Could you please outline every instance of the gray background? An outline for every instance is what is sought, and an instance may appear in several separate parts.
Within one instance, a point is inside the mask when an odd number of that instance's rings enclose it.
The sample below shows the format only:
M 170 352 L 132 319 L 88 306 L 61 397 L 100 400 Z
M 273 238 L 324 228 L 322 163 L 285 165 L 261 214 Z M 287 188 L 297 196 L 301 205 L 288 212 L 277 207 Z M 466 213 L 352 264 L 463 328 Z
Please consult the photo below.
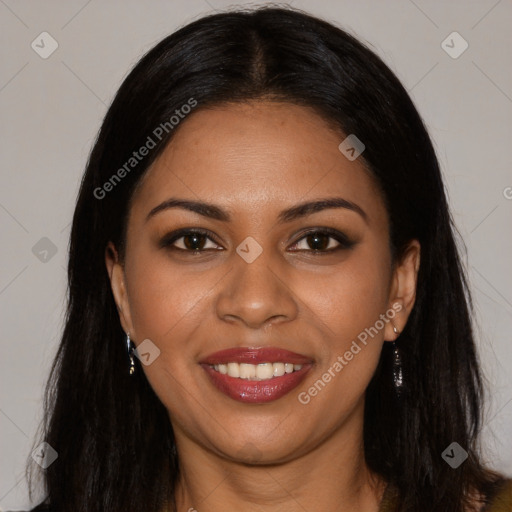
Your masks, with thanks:
M 61 333 L 66 283 L 65 266 L 70 223 L 79 182 L 89 152 L 106 109 L 123 78 L 140 56 L 164 36 L 199 16 L 231 5 L 225 0 L 127 1 L 26 1 L 0 0 L 0 92 L 1 130 L 0 223 L 2 232 L 0 250 L 1 371 L 0 412 L 0 506 L 4 509 L 29 507 L 23 471 L 41 415 L 42 388 Z M 291 4 L 335 22 L 368 43 L 402 80 L 428 126 L 443 170 L 454 218 L 467 247 L 467 265 L 475 300 L 478 341 L 490 391 L 485 428 L 485 461 L 512 475 L 512 351 L 509 334 L 512 326 L 511 245 L 512 195 L 511 154 L 512 70 L 510 64 L 512 0 L 450 1 L 400 0 L 386 1 L 294 0 Z M 45 30 L 58 42 L 58 50 L 44 60 L 30 46 Z M 455 30 L 470 44 L 467 50 L 454 60 L 440 44 Z M 462 48 L 458 42 L 447 40 L 453 51 Z

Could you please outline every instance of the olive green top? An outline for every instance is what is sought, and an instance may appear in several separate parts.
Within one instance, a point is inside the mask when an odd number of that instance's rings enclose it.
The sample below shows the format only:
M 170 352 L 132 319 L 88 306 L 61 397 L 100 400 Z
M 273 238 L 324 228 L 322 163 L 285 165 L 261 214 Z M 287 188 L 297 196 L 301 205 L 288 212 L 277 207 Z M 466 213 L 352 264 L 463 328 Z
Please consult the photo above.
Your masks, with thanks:
M 491 499 L 488 505 L 484 506 L 481 512 L 512 512 L 512 479 L 507 479 L 502 483 L 497 492 Z M 382 501 L 380 505 L 379 512 L 396 512 L 397 504 L 397 492 L 395 487 L 388 486 L 384 494 Z

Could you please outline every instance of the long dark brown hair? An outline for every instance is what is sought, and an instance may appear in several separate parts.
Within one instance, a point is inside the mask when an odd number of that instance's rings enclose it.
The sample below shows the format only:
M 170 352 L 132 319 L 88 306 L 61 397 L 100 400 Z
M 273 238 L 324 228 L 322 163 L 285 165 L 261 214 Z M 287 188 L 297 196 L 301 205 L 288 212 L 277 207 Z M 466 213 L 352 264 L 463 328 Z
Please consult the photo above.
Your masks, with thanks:
M 63 336 L 47 383 L 42 438 L 58 452 L 58 458 L 43 474 L 46 498 L 58 512 L 158 512 L 166 502 L 172 502 L 173 488 L 180 471 L 172 428 L 166 410 L 152 389 L 141 368 L 130 378 L 126 347 L 104 262 L 105 247 L 111 240 L 122 253 L 130 197 L 142 176 L 179 128 L 164 130 L 149 154 L 115 182 L 110 180 L 152 133 L 193 97 L 196 110 L 221 103 L 263 98 L 311 107 L 345 134 L 355 134 L 367 146 L 361 158 L 380 185 L 390 218 L 390 244 L 396 262 L 410 239 L 420 240 L 421 256 L 416 302 L 407 324 L 397 343 L 402 355 L 406 390 L 400 401 L 393 392 L 389 345 L 385 343 L 380 362 L 366 393 L 364 437 L 367 465 L 400 491 L 400 512 L 463 512 L 469 489 L 489 495 L 498 476 L 481 465 L 477 442 L 481 424 L 482 383 L 472 331 L 470 299 L 438 162 L 429 135 L 407 92 L 390 69 L 368 47 L 340 28 L 295 9 L 267 7 L 210 15 L 194 21 L 161 41 L 138 62 L 121 86 L 108 111 L 88 161 L 74 213 L 69 251 L 67 316 Z M 468 452 L 468 459 L 455 470 L 444 461 L 441 454 L 454 440 Z

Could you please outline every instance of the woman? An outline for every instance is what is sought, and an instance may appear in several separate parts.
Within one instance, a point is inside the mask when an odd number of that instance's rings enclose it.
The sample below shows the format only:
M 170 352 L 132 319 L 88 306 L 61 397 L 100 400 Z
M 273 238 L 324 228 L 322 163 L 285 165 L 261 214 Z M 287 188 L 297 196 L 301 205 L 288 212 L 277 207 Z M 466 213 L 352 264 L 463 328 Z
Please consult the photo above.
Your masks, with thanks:
M 48 504 L 34 510 L 85 511 L 207 511 L 232 510 L 457 512 L 511 510 L 511 481 L 483 466 L 478 450 L 482 388 L 471 325 L 471 306 L 436 155 L 420 116 L 397 78 L 374 53 L 341 29 L 296 10 L 265 8 L 211 15 L 191 23 L 165 39 L 143 57 L 123 83 L 105 119 L 87 165 L 72 225 L 69 267 L 69 304 L 65 328 L 48 386 L 43 438 L 59 456 L 44 470 Z

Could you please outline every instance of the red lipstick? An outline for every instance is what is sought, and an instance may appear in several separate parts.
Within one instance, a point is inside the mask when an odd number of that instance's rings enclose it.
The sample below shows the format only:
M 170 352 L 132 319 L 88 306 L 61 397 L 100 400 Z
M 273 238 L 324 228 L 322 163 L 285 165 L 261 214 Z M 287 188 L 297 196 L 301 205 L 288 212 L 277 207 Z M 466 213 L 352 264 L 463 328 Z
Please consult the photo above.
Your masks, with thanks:
M 262 348 L 233 348 L 224 350 L 211 354 L 199 362 L 208 375 L 211 383 L 219 390 L 234 400 L 247 403 L 264 403 L 276 400 L 282 397 L 298 386 L 302 382 L 313 363 L 312 358 L 280 348 L 270 347 Z M 301 365 L 300 369 L 295 369 L 290 373 L 259 380 L 255 378 L 244 378 L 234 377 L 216 370 L 213 365 L 226 365 L 230 363 L 260 365 L 267 363 L 288 363 L 288 368 L 292 365 Z
M 225 364 L 229 362 L 233 362 L 255 364 L 270 362 L 270 363 L 279 362 L 288 362 L 294 364 L 303 364 L 312 363 L 311 359 L 303 355 L 283 349 L 271 347 L 255 348 L 242 348 L 232 348 L 213 353 L 202 360 L 201 363 L 210 364 Z

